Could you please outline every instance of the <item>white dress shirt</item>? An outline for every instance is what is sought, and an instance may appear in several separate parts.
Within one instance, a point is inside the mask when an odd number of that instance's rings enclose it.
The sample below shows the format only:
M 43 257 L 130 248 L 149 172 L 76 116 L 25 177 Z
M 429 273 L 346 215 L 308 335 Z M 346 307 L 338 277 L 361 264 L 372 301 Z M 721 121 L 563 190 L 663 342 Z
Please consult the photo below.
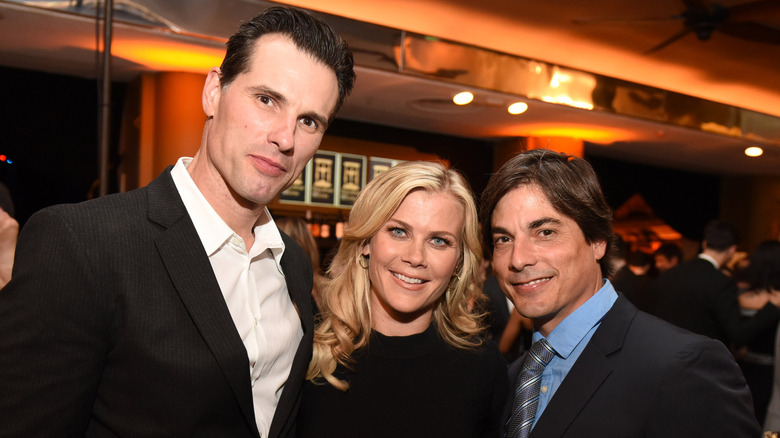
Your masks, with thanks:
M 267 436 L 278 401 L 290 371 L 294 356 L 303 334 L 300 318 L 290 298 L 280 263 L 284 249 L 282 238 L 268 210 L 263 211 L 267 219 L 258 221 L 263 223 L 253 229 L 255 240 L 249 252 L 242 238 L 227 225 L 210 205 L 195 184 L 186 169 L 192 159 L 187 157 L 181 157 L 172 170 L 173 180 L 206 251 L 238 333 L 243 341 L 249 360 L 256 423 L 261 436 Z

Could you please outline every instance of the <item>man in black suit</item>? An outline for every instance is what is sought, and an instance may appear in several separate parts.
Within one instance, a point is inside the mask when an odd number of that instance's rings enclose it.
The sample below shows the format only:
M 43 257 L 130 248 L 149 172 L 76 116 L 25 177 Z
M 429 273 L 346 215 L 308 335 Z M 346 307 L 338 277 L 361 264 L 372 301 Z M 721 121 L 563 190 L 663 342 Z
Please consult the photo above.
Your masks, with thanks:
M 749 319 L 743 319 L 738 302 L 738 289 L 734 279 L 724 274 L 721 269 L 735 254 L 737 247 L 737 233 L 729 223 L 722 220 L 713 220 L 705 227 L 701 253 L 695 258 L 673 268 L 660 275 L 655 283 L 653 292 L 657 298 L 657 316 L 685 329 L 722 341 L 726 346 L 743 346 L 757 335 L 772 327 L 776 326 L 780 317 L 780 292 L 768 295 L 769 301 Z
M 521 314 L 534 321 L 533 354 L 527 354 L 510 366 L 510 381 L 517 381 L 522 367 L 533 369 L 531 363 L 549 361 L 543 368 L 537 392 L 524 398 L 527 376 L 516 385 L 517 399 L 526 402 L 531 409 L 507 401 L 507 437 L 688 437 L 701 436 L 756 437 L 761 432 L 753 413 L 749 389 L 734 359 L 722 343 L 685 331 L 640 311 L 604 279 L 611 273 L 610 253 L 615 242 L 611 222 L 611 212 L 603 196 L 595 172 L 585 160 L 546 150 L 531 150 L 512 158 L 492 177 L 482 195 L 481 220 L 500 286 Z
M 0 295 L 0 436 L 253 437 L 290 437 L 303 381 L 310 361 L 313 326 L 311 299 L 312 268 L 301 248 L 277 229 L 265 205 L 294 181 L 317 149 L 327 127 L 355 80 L 352 57 L 344 42 L 324 23 L 300 9 L 273 7 L 246 23 L 229 40 L 223 64 L 209 71 L 201 97 L 206 118 L 200 149 L 194 157 L 181 159 L 145 188 L 73 205 L 62 205 L 44 209 L 29 219 L 20 236 L 12 280 Z

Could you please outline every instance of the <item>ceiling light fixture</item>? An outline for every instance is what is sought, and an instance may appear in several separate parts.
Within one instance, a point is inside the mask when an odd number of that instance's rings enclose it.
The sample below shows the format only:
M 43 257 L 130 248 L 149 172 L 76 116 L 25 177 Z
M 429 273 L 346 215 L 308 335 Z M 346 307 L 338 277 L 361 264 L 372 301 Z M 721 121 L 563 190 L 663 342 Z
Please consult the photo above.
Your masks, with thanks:
M 527 111 L 528 107 L 528 104 L 524 102 L 515 102 L 508 107 L 507 110 L 510 114 L 515 115 L 521 114 Z
M 744 152 L 746 156 L 753 157 L 757 157 L 762 155 L 764 150 L 760 147 L 752 146 L 747 148 L 746 148 Z
M 474 96 L 471 92 L 465 91 L 455 95 L 453 98 L 453 102 L 458 105 L 464 105 L 468 104 L 472 102 L 474 98 Z

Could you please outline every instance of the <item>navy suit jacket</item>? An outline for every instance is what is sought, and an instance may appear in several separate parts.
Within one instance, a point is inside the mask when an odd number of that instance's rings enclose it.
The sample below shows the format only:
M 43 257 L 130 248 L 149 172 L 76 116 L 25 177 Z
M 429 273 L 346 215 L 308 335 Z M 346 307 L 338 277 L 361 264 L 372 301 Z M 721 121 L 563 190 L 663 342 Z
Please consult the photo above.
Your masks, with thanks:
M 740 370 L 730 353 L 721 342 L 693 334 L 640 311 L 621 294 L 552 398 L 530 434 L 532 438 L 551 437 L 612 437 L 619 438 L 642 437 L 701 437 L 710 436 L 735 438 L 760 436 L 760 429 L 753 412 L 750 393 Z M 524 356 L 510 366 L 510 380 L 514 387 Z M 512 400 L 506 410 L 508 417 Z
M 147 187 L 78 204 L 53 206 L 33 215 L 20 233 L 13 278 L 0 295 L 0 436 L 173 437 L 259 437 L 254 417 L 248 358 L 203 247 L 172 180 L 169 168 Z M 312 347 L 313 321 L 311 301 L 312 269 L 302 249 L 282 233 L 286 248 L 281 262 L 291 298 L 299 312 L 304 333 L 270 428 L 270 437 L 290 436 Z

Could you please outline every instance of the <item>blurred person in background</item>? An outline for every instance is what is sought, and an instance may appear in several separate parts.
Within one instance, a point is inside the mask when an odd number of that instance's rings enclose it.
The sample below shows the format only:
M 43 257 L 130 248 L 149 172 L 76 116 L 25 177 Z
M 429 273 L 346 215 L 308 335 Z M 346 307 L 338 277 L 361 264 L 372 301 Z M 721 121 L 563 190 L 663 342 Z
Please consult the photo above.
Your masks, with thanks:
M 305 221 L 298 217 L 282 217 L 275 220 L 278 227 L 300 245 L 308 255 L 312 265 L 313 271 L 313 284 L 312 295 L 317 306 L 320 307 L 320 291 L 325 278 L 322 272 L 319 249 L 310 229 Z
M 19 224 L 15 218 L 15 208 L 9 190 L 5 184 L 0 183 L 0 289 L 10 281 L 12 272 L 19 229 Z
M 738 361 L 751 389 L 757 418 L 762 424 L 766 421 L 769 430 L 780 431 L 780 374 L 776 374 L 777 354 L 776 337 L 778 324 L 767 328 L 739 350 Z M 780 293 L 780 241 L 768 240 L 759 244 L 749 257 L 749 263 L 745 269 L 745 278 L 750 287 L 739 295 L 739 303 L 745 318 L 749 318 L 765 306 L 773 294 Z M 775 406 L 767 410 L 771 397 Z M 771 415 L 771 420 L 766 416 Z
M 719 340 L 730 348 L 747 344 L 759 334 L 776 325 L 780 319 L 780 294 L 769 294 L 760 309 L 750 318 L 744 319 L 740 311 L 736 280 L 722 271 L 723 266 L 736 254 L 738 240 L 736 231 L 730 223 L 722 220 L 713 220 L 705 226 L 701 252 L 697 257 L 667 271 L 658 277 L 654 284 L 653 292 L 657 299 L 656 315 L 682 328 Z
M 655 268 L 659 274 L 664 272 L 682 263 L 683 259 L 683 253 L 681 247 L 674 243 L 668 242 L 661 245 L 653 254 Z

